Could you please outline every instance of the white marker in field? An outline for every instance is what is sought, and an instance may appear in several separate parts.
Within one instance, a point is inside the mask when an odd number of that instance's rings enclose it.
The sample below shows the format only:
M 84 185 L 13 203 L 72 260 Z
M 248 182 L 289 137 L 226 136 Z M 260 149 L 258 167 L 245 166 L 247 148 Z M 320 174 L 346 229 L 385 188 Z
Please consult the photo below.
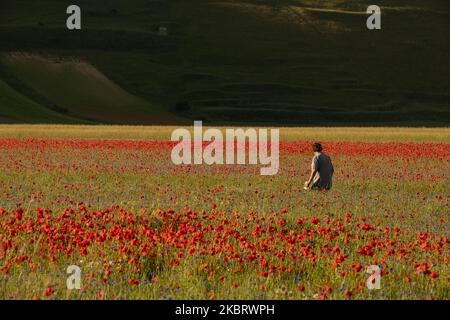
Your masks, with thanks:
M 372 5 L 367 8 L 367 14 L 371 14 L 370 15 L 367 20 L 367 28 L 370 30 L 381 30 L 381 10 L 379 6 L 375 5 Z
M 71 15 L 67 18 L 66 25 L 69 30 L 80 30 L 81 28 L 81 10 L 79 6 L 75 5 L 69 5 L 71 6 L 67 7 L 66 13 Z

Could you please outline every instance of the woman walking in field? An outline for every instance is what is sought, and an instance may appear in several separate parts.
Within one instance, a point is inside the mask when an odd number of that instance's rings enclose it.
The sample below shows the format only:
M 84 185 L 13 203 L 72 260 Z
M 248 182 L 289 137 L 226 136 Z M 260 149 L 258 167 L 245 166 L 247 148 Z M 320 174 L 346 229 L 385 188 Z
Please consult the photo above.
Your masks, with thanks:
M 330 190 L 332 186 L 332 177 L 334 173 L 334 168 L 330 157 L 322 152 L 322 145 L 319 143 L 313 143 L 312 147 L 314 154 L 311 165 L 311 174 L 309 180 L 305 182 L 305 189 L 320 190 Z

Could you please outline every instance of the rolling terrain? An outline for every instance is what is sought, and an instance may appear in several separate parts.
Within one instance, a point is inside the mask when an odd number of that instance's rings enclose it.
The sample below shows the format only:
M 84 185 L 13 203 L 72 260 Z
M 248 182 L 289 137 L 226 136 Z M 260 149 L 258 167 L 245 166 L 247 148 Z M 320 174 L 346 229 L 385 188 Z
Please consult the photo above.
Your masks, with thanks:
M 80 119 L 85 118 L 92 122 L 143 124 L 154 122 L 159 123 L 169 123 L 177 118 L 159 107 L 151 105 L 146 101 L 130 94 L 115 84 L 90 64 L 81 61 L 67 60 L 62 61 L 45 59 L 39 56 L 16 54 L 4 57 L 2 61 L 7 70 L 16 78 L 22 80 L 23 84 L 38 96 L 53 103 L 53 108 L 62 113 L 71 115 Z
M 0 122 L 158 124 L 176 124 L 198 119 L 217 124 L 354 125 L 447 126 L 450 122 L 450 45 L 448 40 L 450 9 L 446 1 L 377 1 L 382 10 L 382 31 L 369 31 L 366 27 L 366 9 L 371 3 L 363 1 L 335 0 L 323 2 L 311 1 L 163 0 L 103 1 L 77 1 L 82 10 L 82 31 L 68 31 L 65 27 L 65 9 L 72 2 L 49 0 L 34 2 L 25 0 L 2 3 L 0 12 L 0 90 L 1 96 L 11 96 L 7 102 L 0 98 Z M 167 34 L 161 32 L 161 27 L 167 28 Z M 24 114 L 20 108 L 33 111 Z

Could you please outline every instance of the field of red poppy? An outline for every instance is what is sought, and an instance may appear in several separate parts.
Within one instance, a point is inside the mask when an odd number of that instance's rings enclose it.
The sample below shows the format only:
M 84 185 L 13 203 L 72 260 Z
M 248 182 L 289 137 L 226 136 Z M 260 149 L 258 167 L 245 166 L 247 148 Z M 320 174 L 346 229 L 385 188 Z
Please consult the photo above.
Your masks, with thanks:
M 280 170 L 276 176 L 260 176 L 258 166 L 174 166 L 171 161 L 170 128 L 112 127 L 62 127 L 0 126 L 0 299 L 449 299 L 450 271 L 449 265 L 450 129 L 351 129 L 347 128 L 307 129 L 281 129 Z M 328 192 L 305 191 L 302 187 L 309 173 L 311 156 L 310 143 L 319 139 L 335 165 L 334 187 Z M 73 264 L 81 268 L 81 290 L 67 290 L 67 268 Z M 380 289 L 368 290 L 368 266 L 380 266 Z

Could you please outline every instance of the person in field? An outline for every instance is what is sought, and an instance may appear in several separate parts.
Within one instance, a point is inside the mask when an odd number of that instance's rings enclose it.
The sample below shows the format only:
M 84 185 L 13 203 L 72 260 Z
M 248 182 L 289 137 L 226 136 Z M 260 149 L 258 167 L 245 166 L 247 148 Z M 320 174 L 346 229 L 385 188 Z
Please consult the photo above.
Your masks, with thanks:
M 313 143 L 312 147 L 314 154 L 311 165 L 311 174 L 309 180 L 305 182 L 305 189 L 320 190 L 330 190 L 332 186 L 332 177 L 334 173 L 334 168 L 330 157 L 322 152 L 322 145 L 319 143 Z

